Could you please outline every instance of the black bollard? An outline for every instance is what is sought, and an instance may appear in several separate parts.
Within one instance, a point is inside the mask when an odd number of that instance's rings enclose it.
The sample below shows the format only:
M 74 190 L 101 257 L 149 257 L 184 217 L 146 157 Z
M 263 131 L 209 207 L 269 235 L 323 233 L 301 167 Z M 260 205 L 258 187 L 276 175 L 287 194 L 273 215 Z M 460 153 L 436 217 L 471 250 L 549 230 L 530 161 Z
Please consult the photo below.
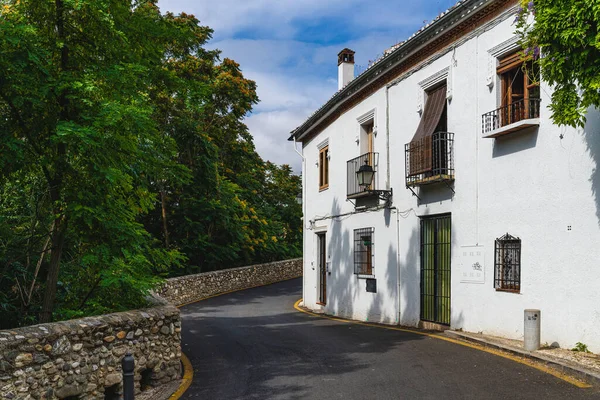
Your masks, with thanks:
M 123 400 L 134 400 L 134 372 L 135 362 L 134 358 L 131 353 L 128 352 L 122 360 L 123 382 Z

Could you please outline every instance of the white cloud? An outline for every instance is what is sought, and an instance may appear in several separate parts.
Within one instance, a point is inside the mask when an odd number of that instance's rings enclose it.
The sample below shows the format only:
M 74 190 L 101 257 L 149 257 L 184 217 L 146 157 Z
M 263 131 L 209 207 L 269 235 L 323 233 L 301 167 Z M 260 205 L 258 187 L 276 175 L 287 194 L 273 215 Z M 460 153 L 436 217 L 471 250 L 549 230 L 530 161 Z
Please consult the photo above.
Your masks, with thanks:
M 253 135 L 256 147 L 259 153 L 266 160 L 279 164 L 289 164 L 293 169 L 295 173 L 301 173 L 301 157 L 294 151 L 293 142 L 286 141 L 290 135 L 290 126 L 295 127 L 302 123 L 305 117 L 311 110 L 305 109 L 303 110 L 293 110 L 271 111 L 251 115 L 246 119 L 246 123 Z M 297 148 L 302 149 L 299 143 Z
M 256 80 L 260 102 L 245 121 L 254 138 L 257 150 L 264 159 L 280 164 L 290 164 L 298 174 L 301 169 L 301 158 L 293 151 L 293 144 L 287 141 L 289 133 L 329 99 L 337 89 L 337 54 L 344 46 L 356 50 L 356 64 L 364 66 L 392 45 L 406 38 L 421 26 L 449 7 L 455 0 L 326 0 L 221 0 L 217 1 L 195 0 L 160 0 L 161 11 L 184 12 L 195 15 L 202 23 L 214 29 L 214 40 L 207 46 L 222 50 L 222 57 L 232 58 L 240 64 L 246 78 Z
M 325 15 L 334 15 L 337 11 L 365 1 L 363 0 L 249 0 L 244 1 L 236 0 L 202 1 L 192 0 L 162 0 L 159 4 L 162 10 L 169 10 L 175 12 L 183 11 L 194 14 L 202 23 L 214 29 L 216 37 L 228 36 L 234 33 L 250 28 L 254 30 L 276 32 L 278 38 L 290 38 L 298 31 L 291 23 L 294 19 L 305 18 L 313 18 Z

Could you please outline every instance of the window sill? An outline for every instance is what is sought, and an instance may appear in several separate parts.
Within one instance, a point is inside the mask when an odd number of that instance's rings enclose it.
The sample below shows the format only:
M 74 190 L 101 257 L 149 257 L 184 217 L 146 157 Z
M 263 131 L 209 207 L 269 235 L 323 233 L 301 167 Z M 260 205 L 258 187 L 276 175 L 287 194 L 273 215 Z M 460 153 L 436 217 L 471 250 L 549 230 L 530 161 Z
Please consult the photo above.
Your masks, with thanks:
M 507 289 L 495 288 L 496 292 L 503 292 L 507 293 L 520 294 L 520 289 Z
M 360 279 L 374 279 L 375 277 L 375 275 L 371 274 L 356 274 L 357 278 Z
M 319 192 L 321 192 L 325 191 L 329 189 L 329 188 L 328 184 L 327 186 L 324 186 L 319 188 Z
M 540 118 L 533 118 L 531 119 L 525 119 L 490 131 L 482 133 L 482 138 L 494 138 L 529 128 L 534 127 L 539 127 L 540 123 Z

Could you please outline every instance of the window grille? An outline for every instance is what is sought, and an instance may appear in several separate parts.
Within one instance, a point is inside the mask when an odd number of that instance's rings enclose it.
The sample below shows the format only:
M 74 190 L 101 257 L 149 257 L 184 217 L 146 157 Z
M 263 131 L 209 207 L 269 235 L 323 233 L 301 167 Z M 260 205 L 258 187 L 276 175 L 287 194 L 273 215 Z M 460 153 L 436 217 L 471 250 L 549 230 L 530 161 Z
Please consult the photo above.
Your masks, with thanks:
M 370 276 L 374 275 L 373 267 L 374 251 L 374 228 L 363 228 L 354 230 L 354 258 L 355 274 L 362 275 L 366 275 Z
M 521 260 L 521 240 L 517 237 L 513 237 L 508 233 L 495 241 L 494 286 L 497 290 L 520 292 Z

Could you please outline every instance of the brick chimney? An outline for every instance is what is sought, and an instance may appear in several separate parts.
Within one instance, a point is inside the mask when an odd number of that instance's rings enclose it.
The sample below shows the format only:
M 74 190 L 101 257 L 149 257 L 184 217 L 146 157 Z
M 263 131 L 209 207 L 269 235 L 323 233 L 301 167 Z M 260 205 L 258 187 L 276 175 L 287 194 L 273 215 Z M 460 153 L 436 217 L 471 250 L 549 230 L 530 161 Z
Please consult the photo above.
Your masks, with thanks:
M 340 90 L 344 87 L 351 81 L 354 79 L 354 56 L 355 52 L 347 48 L 346 48 L 338 53 L 338 90 Z

